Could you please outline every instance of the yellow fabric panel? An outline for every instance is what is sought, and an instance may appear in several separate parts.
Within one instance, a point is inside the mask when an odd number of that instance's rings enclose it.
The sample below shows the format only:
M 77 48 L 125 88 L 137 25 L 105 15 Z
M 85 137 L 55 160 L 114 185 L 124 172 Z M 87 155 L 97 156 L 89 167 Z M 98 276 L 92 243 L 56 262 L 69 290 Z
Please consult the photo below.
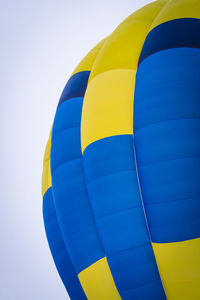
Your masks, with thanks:
M 123 134 L 133 134 L 133 105 L 134 85 L 135 75 L 136 71 L 125 69 L 113 70 L 102 73 L 95 77 L 90 83 L 86 91 L 83 106 L 82 117 L 81 136 L 82 152 L 91 143 L 105 137 Z
M 166 0 L 160 0 L 152 3 L 139 10 L 130 16 L 118 26 L 116 30 L 108 37 L 100 51 L 93 65 L 87 90 L 84 98 L 81 125 L 81 136 L 82 152 L 91 143 L 105 137 L 122 134 L 133 134 L 133 102 L 135 79 L 136 72 L 139 58 L 144 41 L 151 25 L 154 19 L 165 4 Z
M 76 73 L 83 71 L 90 71 L 92 68 L 94 61 L 95 60 L 97 55 L 98 55 L 99 51 L 102 47 L 106 39 L 104 39 L 95 46 L 83 59 L 79 64 L 74 71 L 71 76 L 75 74 Z
M 167 3 L 164 8 L 161 12 L 157 17 L 153 23 L 150 30 L 162 23 L 175 19 L 182 18 L 200 18 L 200 1 L 198 0 L 168 0 Z
M 162 0 L 151 3 L 140 9 L 131 15 L 117 27 L 113 33 L 109 36 L 105 42 L 103 47 L 95 60 L 89 80 L 89 83 L 96 75 L 109 70 L 116 69 L 137 69 L 138 61 L 144 41 L 151 25 L 154 19 L 160 11 L 164 5 L 166 1 Z
M 121 298 L 118 292 L 109 267 L 106 256 L 93 264 L 78 274 L 79 279 L 83 289 L 86 295 L 89 300 L 120 300 Z
M 51 173 L 50 168 L 50 161 L 47 161 L 43 167 L 42 180 L 42 195 L 43 197 L 46 192 L 52 185 Z
M 185 300 L 200 300 L 200 238 L 196 239 L 185 241 L 173 243 L 152 243 L 153 248 L 156 259 L 161 277 L 166 293 L 168 300 L 174 300 L 178 299 Z
M 51 134 L 50 132 L 50 136 L 46 146 L 44 157 L 43 164 L 42 182 L 42 196 L 44 196 L 45 192 L 52 186 L 52 182 L 50 166 L 50 159 L 51 141 Z

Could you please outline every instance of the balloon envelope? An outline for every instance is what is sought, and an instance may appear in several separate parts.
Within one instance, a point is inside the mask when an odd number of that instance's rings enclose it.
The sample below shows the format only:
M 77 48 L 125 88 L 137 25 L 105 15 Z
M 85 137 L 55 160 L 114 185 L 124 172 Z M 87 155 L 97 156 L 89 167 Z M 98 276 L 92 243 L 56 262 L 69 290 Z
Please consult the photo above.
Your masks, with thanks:
M 200 135 L 200 2 L 195 0 L 158 0 L 135 12 L 119 25 L 114 32 L 90 51 L 77 67 L 68 81 L 60 98 L 44 156 L 42 187 L 44 224 L 51 252 L 58 271 L 71 299 L 76 300 L 87 299 L 92 300 L 175 299 L 189 299 L 196 300 L 200 297 Z

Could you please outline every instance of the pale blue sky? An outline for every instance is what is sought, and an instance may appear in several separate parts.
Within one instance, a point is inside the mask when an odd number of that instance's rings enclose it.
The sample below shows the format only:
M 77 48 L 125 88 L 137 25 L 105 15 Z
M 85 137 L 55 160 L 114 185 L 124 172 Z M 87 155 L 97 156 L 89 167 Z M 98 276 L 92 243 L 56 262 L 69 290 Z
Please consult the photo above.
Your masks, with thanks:
M 0 63 L 1 76 L 0 87 L 1 98 L 0 105 L 1 146 L 0 151 L 1 177 L 0 175 L 1 187 L 0 231 L 1 242 L 0 247 L 0 300 L 63 300 L 68 298 L 65 290 L 54 266 L 47 243 L 44 231 L 42 216 L 41 180 L 43 153 L 59 97 L 68 78 L 78 63 L 91 48 L 102 39 L 113 31 L 120 22 L 134 11 L 152 1 L 132 0 L 103 0 L 99 1 L 83 0 L 53 0 L 22 0 L 14 1 L 1 1 L 0 8 L 0 31 L 1 43 L 0 52 L 1 56 Z

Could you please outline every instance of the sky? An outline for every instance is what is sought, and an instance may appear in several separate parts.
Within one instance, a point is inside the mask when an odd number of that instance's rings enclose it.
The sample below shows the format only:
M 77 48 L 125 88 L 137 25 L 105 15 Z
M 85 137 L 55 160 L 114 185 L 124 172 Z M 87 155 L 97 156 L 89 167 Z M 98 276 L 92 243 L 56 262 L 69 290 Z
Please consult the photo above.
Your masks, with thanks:
M 134 0 L 103 0 L 99 1 L 83 0 L 32 0 L 0 1 L 0 36 L 1 40 L 0 55 L 0 70 L 1 74 L 0 81 L 0 136 L 1 140 L 0 155 L 1 174 L 0 179 L 1 193 L 0 218 L 0 299 L 5 300 L 63 300 L 69 299 L 54 265 L 45 235 L 42 214 L 41 179 L 43 155 L 59 98 L 66 82 L 78 63 L 87 53 L 95 45 L 114 30 L 117 25 L 137 9 L 152 1 Z

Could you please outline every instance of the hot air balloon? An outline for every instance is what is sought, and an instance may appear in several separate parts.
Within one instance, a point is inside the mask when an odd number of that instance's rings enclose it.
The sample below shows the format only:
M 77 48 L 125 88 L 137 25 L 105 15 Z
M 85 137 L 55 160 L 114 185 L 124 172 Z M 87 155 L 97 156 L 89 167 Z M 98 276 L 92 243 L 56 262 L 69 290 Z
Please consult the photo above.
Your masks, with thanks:
M 44 156 L 42 187 L 44 224 L 49 245 L 57 269 L 69 295 L 72 300 L 164 300 L 200 300 L 200 48 L 200 0 L 159 0 L 149 4 L 132 14 L 116 28 L 114 32 L 97 45 L 79 64 L 68 81 L 60 98 Z

